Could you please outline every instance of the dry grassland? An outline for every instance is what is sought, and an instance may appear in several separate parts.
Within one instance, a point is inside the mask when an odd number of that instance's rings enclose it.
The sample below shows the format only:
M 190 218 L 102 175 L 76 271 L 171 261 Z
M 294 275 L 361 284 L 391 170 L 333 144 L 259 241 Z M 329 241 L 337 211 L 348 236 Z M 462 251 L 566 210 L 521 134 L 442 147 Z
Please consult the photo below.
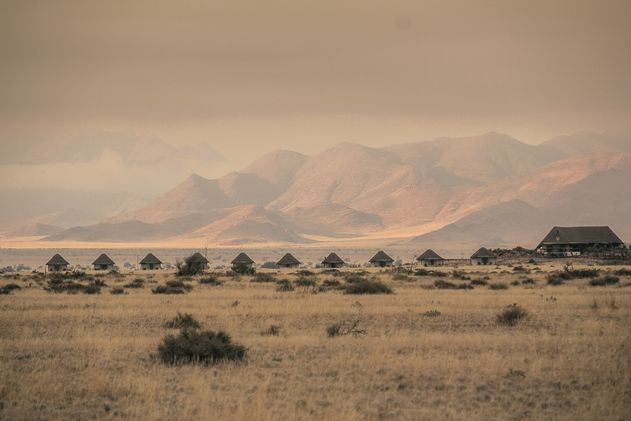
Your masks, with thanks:
M 543 273 L 529 275 L 537 284 L 513 286 L 500 291 L 477 285 L 473 290 L 433 290 L 434 277 L 412 277 L 408 280 L 394 280 L 390 274 L 377 274 L 395 290 L 391 295 L 347 295 L 338 291 L 314 293 L 311 288 L 297 288 L 291 292 L 277 292 L 275 283 L 253 283 L 248 276 L 237 280 L 224 277 L 220 286 L 200 285 L 197 279 L 190 280 L 193 290 L 184 295 L 152 295 L 151 288 L 174 274 L 137 272 L 121 278 L 104 277 L 108 286 L 98 295 L 50 293 L 26 274 L 17 279 L 2 277 L 0 285 L 14 282 L 23 288 L 0 297 L 0 419 L 258 419 L 629 419 L 631 412 L 631 290 L 629 277 L 622 277 L 619 286 L 589 287 L 586 279 L 569 281 L 562 286 L 546 286 Z M 249 350 L 244 363 L 166 366 L 155 357 L 156 347 L 169 331 L 163 324 L 178 312 L 191 313 L 207 329 L 224 329 Z M 496 323 L 497 312 L 515 302 L 529 311 L 529 317 L 513 328 Z M 331 323 L 358 319 L 366 335 L 329 338 L 325 330 Z M 124 295 L 111 295 L 109 290 L 140 276 L 148 280 L 144 288 L 126 290 Z M 509 283 L 521 276 L 493 269 L 489 281 Z M 279 336 L 262 335 L 270 325 L 282 326 Z M 318 284 L 332 276 L 318 274 Z M 276 276 L 294 279 L 285 273 Z

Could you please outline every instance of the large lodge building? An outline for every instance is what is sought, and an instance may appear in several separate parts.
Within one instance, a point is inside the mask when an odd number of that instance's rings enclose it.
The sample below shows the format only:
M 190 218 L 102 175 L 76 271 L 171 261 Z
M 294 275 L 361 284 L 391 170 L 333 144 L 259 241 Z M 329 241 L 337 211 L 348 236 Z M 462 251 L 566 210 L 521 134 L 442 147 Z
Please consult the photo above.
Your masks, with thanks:
M 623 242 L 613 231 L 609 226 L 589 226 L 587 227 L 554 227 L 536 248 L 539 253 L 553 257 L 572 256 L 576 256 L 591 252 L 603 253 L 604 252 L 612 252 L 623 249 L 625 246 Z

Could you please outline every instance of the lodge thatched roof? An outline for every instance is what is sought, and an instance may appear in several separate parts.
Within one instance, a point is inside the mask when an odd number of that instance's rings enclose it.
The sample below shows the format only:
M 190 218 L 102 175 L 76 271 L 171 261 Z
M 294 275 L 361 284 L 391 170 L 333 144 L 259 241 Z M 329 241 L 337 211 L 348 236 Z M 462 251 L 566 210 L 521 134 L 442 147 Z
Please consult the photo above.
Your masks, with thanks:
M 60 254 L 56 254 L 45 264 L 48 265 L 69 265 L 69 261 L 68 263 Z
M 484 247 L 482 247 L 471 256 L 472 259 L 479 258 L 496 258 L 495 254 L 494 254 L 490 251 Z
M 141 266 L 143 264 L 162 264 L 162 263 L 156 256 L 151 253 L 148 253 L 140 262 Z
M 102 253 L 93 263 L 93 265 L 113 265 L 115 264 L 113 260 L 108 257 L 105 253 Z
M 242 252 L 234 258 L 231 263 L 231 264 L 235 265 L 244 264 L 253 264 L 254 262 L 246 253 Z
M 608 244 L 623 245 L 622 241 L 613 231 L 609 226 L 593 226 L 571 227 L 561 227 L 555 226 L 542 241 L 538 247 L 544 245 L 567 244 Z
M 344 262 L 336 253 L 332 252 L 324 259 L 322 263 L 335 264 L 344 264 Z
M 277 263 L 277 265 L 282 266 L 287 266 L 298 265 L 302 263 L 296 259 L 292 254 L 288 253 L 287 252 Z
M 387 262 L 394 262 L 394 260 L 383 251 L 378 251 L 369 261 L 370 263 Z
M 200 253 L 198 251 L 191 256 L 190 261 L 193 263 L 209 263 L 208 259 Z
M 442 257 L 432 250 L 428 249 L 416 259 L 417 261 L 428 260 L 430 261 L 435 260 L 444 260 Z

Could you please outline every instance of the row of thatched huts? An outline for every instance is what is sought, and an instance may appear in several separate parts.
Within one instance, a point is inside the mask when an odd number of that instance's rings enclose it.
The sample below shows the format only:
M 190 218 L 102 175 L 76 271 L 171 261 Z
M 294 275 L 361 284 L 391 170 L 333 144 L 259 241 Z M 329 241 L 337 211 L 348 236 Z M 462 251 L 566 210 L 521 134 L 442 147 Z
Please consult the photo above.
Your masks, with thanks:
M 482 248 L 471 256 L 471 263 L 477 265 L 496 264 L 496 258 L 494 254 L 485 248 Z M 430 249 L 421 254 L 416 260 L 424 266 L 434 266 L 443 264 L 446 260 Z M 46 264 L 48 272 L 59 272 L 68 270 L 70 263 L 59 254 L 55 254 Z M 156 270 L 162 268 L 162 261 L 152 253 L 148 253 L 139 263 L 141 270 Z M 92 264 L 94 270 L 110 271 L 115 269 L 115 262 L 103 252 Z M 372 265 L 378 267 L 387 267 L 394 265 L 394 259 L 383 251 L 379 251 L 368 261 Z M 337 254 L 332 252 L 320 262 L 323 268 L 341 268 L 347 263 Z M 240 252 L 231 262 L 232 267 L 251 268 L 256 264 L 245 252 Z M 290 253 L 286 253 L 275 265 L 280 268 L 298 268 L 302 263 Z M 189 258 L 190 262 L 206 270 L 210 262 L 207 258 L 197 251 Z

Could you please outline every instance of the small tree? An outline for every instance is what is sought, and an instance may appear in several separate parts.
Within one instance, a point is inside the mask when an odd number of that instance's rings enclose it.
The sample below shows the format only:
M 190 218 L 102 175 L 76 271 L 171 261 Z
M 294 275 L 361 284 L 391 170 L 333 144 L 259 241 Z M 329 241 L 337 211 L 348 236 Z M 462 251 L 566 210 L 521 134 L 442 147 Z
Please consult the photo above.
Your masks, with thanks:
M 201 261 L 195 261 L 192 255 L 185 258 L 183 262 L 181 261 L 176 262 L 176 266 L 177 270 L 176 275 L 179 276 L 191 276 L 203 273 L 205 267 L 205 263 Z

